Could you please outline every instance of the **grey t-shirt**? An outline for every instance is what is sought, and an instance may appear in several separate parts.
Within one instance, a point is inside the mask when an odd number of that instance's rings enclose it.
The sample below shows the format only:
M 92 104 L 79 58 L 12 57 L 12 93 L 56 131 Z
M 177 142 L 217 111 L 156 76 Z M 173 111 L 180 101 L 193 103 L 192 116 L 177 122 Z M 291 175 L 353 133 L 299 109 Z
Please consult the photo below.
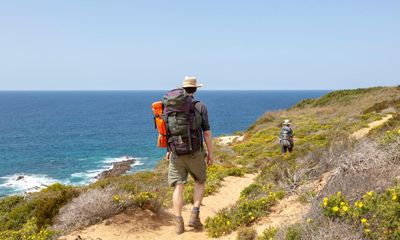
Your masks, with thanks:
M 195 105 L 196 110 L 201 113 L 202 118 L 202 122 L 201 127 L 204 133 L 205 130 L 206 131 L 210 130 L 210 126 L 208 116 L 208 111 L 206 106 L 201 102 L 197 102 Z

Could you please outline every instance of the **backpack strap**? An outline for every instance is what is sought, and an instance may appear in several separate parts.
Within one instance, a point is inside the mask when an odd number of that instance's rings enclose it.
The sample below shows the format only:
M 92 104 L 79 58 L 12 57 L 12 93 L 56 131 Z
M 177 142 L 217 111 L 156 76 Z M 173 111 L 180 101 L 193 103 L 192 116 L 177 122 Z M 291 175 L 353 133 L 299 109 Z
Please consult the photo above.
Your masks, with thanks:
M 201 130 L 201 126 L 197 131 L 198 131 L 198 134 L 201 142 L 200 146 L 201 150 L 204 150 L 203 138 L 204 140 L 203 131 Z M 200 101 L 194 99 L 193 107 L 195 112 L 197 111 L 201 117 L 201 112 L 196 108 L 196 104 L 200 102 Z

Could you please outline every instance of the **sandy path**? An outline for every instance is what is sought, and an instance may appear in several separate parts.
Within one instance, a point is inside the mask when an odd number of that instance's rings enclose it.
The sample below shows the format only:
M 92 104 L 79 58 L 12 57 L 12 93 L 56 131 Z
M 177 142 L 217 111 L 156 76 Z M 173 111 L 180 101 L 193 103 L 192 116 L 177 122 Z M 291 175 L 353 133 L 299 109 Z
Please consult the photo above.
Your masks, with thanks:
M 384 117 L 380 120 L 375 121 L 368 124 L 368 127 L 364 128 L 361 129 L 355 132 L 351 135 L 351 138 L 358 140 L 367 135 L 371 129 L 372 129 L 383 124 L 392 118 L 393 118 L 393 115 L 389 114 L 388 115 Z
M 276 205 L 271 208 L 271 213 L 264 217 L 259 220 L 254 226 L 256 230 L 259 236 L 265 229 L 272 227 L 277 228 L 293 224 L 301 220 L 304 214 L 308 212 L 310 208 L 310 204 L 304 204 L 300 203 L 298 199 L 298 195 L 291 195 L 286 197 L 280 201 Z M 305 188 L 319 192 L 324 187 L 332 173 L 328 172 L 323 174 L 320 179 L 306 184 Z M 237 230 L 228 235 L 222 237 L 219 239 L 226 240 L 236 240 L 237 236 Z
M 120 214 L 99 224 L 94 225 L 80 231 L 77 231 L 60 239 L 74 240 L 79 235 L 83 238 L 109 240 L 157 239 L 166 239 L 170 240 L 175 239 L 195 240 L 208 239 L 206 231 L 196 232 L 189 227 L 185 226 L 186 230 L 184 234 L 177 236 L 174 232 L 174 221 L 170 214 L 166 214 L 162 217 L 153 215 L 149 213 L 144 213 L 136 212 L 134 215 L 127 213 Z M 218 210 L 233 204 L 238 200 L 242 190 L 253 182 L 255 175 L 249 174 L 242 178 L 238 177 L 229 177 L 225 178 L 218 193 L 204 198 L 201 210 L 201 218 L 203 222 L 207 217 L 214 216 Z M 186 226 L 191 211 L 191 205 L 186 205 L 183 212 L 183 214 Z

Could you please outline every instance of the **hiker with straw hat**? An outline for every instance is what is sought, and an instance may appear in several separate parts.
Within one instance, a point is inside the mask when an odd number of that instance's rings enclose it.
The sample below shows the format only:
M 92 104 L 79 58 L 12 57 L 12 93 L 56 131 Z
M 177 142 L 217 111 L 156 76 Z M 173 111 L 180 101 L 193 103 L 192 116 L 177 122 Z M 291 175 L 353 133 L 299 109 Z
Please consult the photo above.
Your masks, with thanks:
M 196 77 L 185 77 L 180 88 L 172 90 L 164 96 L 163 101 L 165 107 L 167 127 L 168 151 L 166 158 L 169 159 L 169 164 L 168 179 L 170 186 L 174 187 L 173 198 L 173 206 L 175 217 L 176 226 L 175 230 L 178 235 L 184 233 L 184 221 L 182 217 L 182 209 L 184 204 L 183 195 L 184 187 L 188 179 L 188 174 L 190 174 L 194 180 L 193 208 L 191 214 L 188 225 L 196 229 L 201 229 L 202 225 L 199 214 L 202 200 L 204 195 L 206 178 L 206 171 L 207 165 L 211 166 L 213 162 L 212 136 L 208 117 L 208 112 L 206 106 L 201 102 L 194 99 L 194 95 L 198 88 L 204 85 L 198 84 Z M 207 149 L 207 155 L 203 146 L 203 138 Z M 183 108 L 179 103 L 183 101 Z
M 197 78 L 192 76 L 193 77 L 190 77 L 186 76 L 183 81 L 182 87 L 185 88 L 196 88 L 196 89 L 200 87 L 203 87 L 203 84 L 197 84 Z
M 282 127 L 280 132 L 279 137 L 281 148 L 282 154 L 286 154 L 286 152 L 292 152 L 294 146 L 293 135 L 293 131 L 291 127 L 290 126 L 291 124 L 288 118 L 283 123 L 283 127 Z

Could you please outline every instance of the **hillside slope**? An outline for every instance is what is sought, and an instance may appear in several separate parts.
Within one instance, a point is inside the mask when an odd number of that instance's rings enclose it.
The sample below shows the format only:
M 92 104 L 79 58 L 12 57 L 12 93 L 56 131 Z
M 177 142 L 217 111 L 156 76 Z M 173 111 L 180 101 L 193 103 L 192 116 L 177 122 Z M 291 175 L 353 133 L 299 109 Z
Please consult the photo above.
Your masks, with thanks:
M 209 168 L 206 195 L 210 196 L 226 190 L 223 180 L 228 177 L 243 177 L 250 173 L 256 174 L 253 183 L 246 182 L 235 189 L 235 194 L 226 201 L 228 207 L 220 209 L 217 213 L 205 214 L 205 233 L 189 233 L 194 236 L 222 237 L 233 232 L 240 235 L 240 239 L 250 239 L 254 231 L 251 226 L 258 223 L 263 226 L 262 222 L 277 213 L 281 209 L 283 213 L 286 208 L 281 205 L 283 199 L 289 199 L 297 204 L 304 204 L 304 219 L 292 227 L 279 224 L 279 229 L 268 229 L 260 239 L 361 239 L 365 238 L 378 239 L 379 234 L 388 239 L 395 239 L 400 223 L 396 222 L 399 190 L 394 180 L 399 174 L 399 131 L 400 87 L 378 87 L 374 88 L 335 91 L 317 99 L 308 99 L 287 110 L 266 113 L 244 133 L 240 141 L 216 146 L 215 158 L 216 166 Z M 104 179 L 85 187 L 73 187 L 56 184 L 40 192 L 29 194 L 25 197 L 17 196 L 0 199 L 0 239 L 24 239 L 28 236 L 38 239 L 49 239 L 109 219 L 109 226 L 122 213 L 143 216 L 155 216 L 153 224 L 161 227 L 169 222 L 158 222 L 170 206 L 171 190 L 166 184 L 167 162 L 162 160 L 155 171 Z M 282 121 L 287 118 L 291 119 L 295 133 L 295 151 L 291 155 L 281 156 L 277 137 Z M 383 120 L 380 125 L 368 130 L 364 138 L 350 138 L 351 134 L 368 127 L 370 123 Z M 189 182 L 185 192 L 185 201 L 190 204 L 194 183 Z M 321 181 L 326 181 L 317 191 L 311 186 Z M 362 196 L 367 192 L 375 198 L 372 202 Z M 134 231 L 140 232 L 135 222 L 130 222 Z M 360 203 L 370 208 L 353 208 L 354 204 L 360 207 Z M 384 210 L 375 213 L 373 207 Z M 390 201 L 390 208 L 382 207 Z M 335 233 L 334 229 L 344 229 Z

